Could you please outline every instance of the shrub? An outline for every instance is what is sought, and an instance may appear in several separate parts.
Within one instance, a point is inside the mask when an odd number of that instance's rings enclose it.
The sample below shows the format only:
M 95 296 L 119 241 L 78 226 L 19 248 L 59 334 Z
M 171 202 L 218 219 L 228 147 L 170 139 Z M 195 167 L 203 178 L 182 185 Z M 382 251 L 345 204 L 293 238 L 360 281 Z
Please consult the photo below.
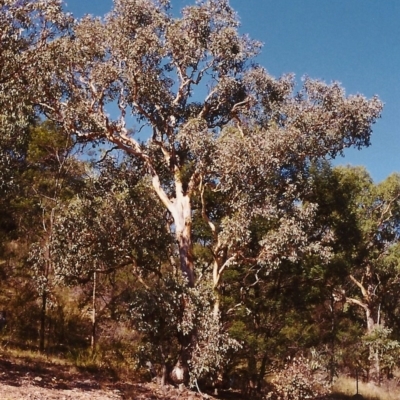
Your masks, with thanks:
M 303 356 L 294 358 L 284 366 L 284 368 L 278 372 L 272 380 L 273 389 L 267 396 L 268 399 L 275 400 L 293 400 L 312 399 L 318 396 L 329 394 L 329 386 L 325 377 L 319 372 L 319 367 Z

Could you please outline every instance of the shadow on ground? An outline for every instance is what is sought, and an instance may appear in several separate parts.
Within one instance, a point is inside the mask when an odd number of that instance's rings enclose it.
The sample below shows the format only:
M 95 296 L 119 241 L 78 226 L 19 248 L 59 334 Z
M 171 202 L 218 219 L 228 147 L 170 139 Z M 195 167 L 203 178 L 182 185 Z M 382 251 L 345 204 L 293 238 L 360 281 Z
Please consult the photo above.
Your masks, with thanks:
M 28 358 L 11 358 L 0 355 L 0 384 L 16 387 L 35 387 L 45 389 L 59 390 L 61 395 L 62 391 L 69 390 L 83 392 L 90 394 L 100 390 L 105 390 L 113 393 L 118 398 L 122 400 L 127 400 L 132 399 L 161 400 L 184 399 L 189 400 L 202 399 L 202 394 L 184 389 L 180 390 L 172 386 L 167 386 L 161 387 L 154 383 L 121 382 L 114 379 L 112 374 L 105 371 L 101 371 L 91 372 L 78 369 L 69 365 L 58 364 L 50 361 L 33 360 Z M 208 399 L 233 400 L 240 400 L 245 399 L 238 393 L 226 391 L 221 393 L 219 397 L 213 397 L 208 394 Z M 354 397 L 337 394 L 333 394 L 314 400 L 347 400 L 354 399 Z
M 157 400 L 188 399 L 194 400 L 202 398 L 199 393 L 192 392 L 185 389 L 180 390 L 172 386 L 161 387 L 153 383 L 120 382 L 112 378 L 112 374 L 105 371 L 97 371 L 94 373 L 77 369 L 68 365 L 63 365 L 51 362 L 34 360 L 22 357 L 13 359 L 0 355 L 0 384 L 22 389 L 31 388 L 33 392 L 34 387 L 46 390 L 59 391 L 59 396 L 48 398 L 63 398 L 63 391 L 75 391 L 89 394 L 92 392 L 94 396 L 99 390 L 103 390 L 113 394 L 113 398 L 117 398 L 123 400 L 136 399 Z

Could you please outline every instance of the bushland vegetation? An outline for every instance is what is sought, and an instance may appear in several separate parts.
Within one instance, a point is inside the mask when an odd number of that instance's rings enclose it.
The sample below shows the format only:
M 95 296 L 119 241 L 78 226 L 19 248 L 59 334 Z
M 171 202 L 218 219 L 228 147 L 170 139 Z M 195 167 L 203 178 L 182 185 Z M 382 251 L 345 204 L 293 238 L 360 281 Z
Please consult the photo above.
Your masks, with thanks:
M 396 377 L 400 347 L 399 334 L 400 174 L 394 174 L 376 184 L 363 167 L 332 167 L 330 161 L 349 147 L 369 146 L 372 127 L 383 107 L 378 98 L 367 99 L 360 95 L 347 96 L 339 84 L 306 79 L 298 90 L 291 74 L 276 79 L 253 61 L 262 45 L 238 32 L 238 18 L 226 0 L 205 0 L 183 9 L 179 19 L 171 15 L 168 1 L 116 0 L 110 13 L 102 19 L 88 16 L 78 21 L 64 12 L 58 0 L 0 1 L 1 48 L 0 103 L 0 277 L 1 336 L 3 345 L 73 359 L 75 363 L 164 383 L 182 367 L 182 382 L 192 387 L 237 390 L 248 396 L 291 399 L 328 393 L 337 377 L 343 375 L 379 385 Z

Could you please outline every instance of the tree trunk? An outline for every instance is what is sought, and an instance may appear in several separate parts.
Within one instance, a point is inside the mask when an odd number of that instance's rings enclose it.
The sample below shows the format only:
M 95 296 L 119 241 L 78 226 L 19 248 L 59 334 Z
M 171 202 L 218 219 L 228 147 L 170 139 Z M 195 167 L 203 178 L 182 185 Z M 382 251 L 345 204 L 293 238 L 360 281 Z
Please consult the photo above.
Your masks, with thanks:
M 43 291 L 41 298 L 41 313 L 40 322 L 39 343 L 39 350 L 40 352 L 44 352 L 45 346 L 45 329 L 46 321 L 47 301 L 47 295 L 46 291 Z
M 379 350 L 375 349 L 372 344 L 369 349 L 369 355 L 370 365 L 368 373 L 369 379 L 379 384 L 380 382 L 380 367 Z M 378 325 L 378 321 L 375 321 L 373 317 L 373 309 L 368 305 L 365 309 L 367 322 L 367 334 L 372 334 L 374 329 Z
M 357 299 L 350 298 L 346 298 L 346 302 L 357 305 L 363 308 L 366 316 L 366 322 L 367 328 L 366 333 L 371 335 L 378 324 L 379 326 L 379 322 L 373 306 L 370 302 L 363 302 Z M 369 348 L 369 359 L 370 363 L 368 373 L 368 379 L 378 383 L 380 382 L 380 367 L 379 352 L 372 344 Z M 374 315 L 377 317 L 374 319 Z
M 330 341 L 330 350 L 329 373 L 329 380 L 330 384 L 333 384 L 334 378 L 336 374 L 335 355 L 336 348 L 335 348 L 337 332 L 336 314 L 335 310 L 336 300 L 334 295 L 332 292 L 330 299 L 331 324 Z
M 213 267 L 213 284 L 215 299 L 213 311 L 214 318 L 217 319 L 219 318 L 220 310 L 220 275 L 219 273 L 220 267 L 217 256 L 214 258 Z
M 213 315 L 215 320 L 217 320 L 219 319 L 220 311 L 220 294 L 218 288 L 215 288 L 214 290 L 215 298 L 213 310 Z
M 174 173 L 175 185 L 175 199 L 170 199 L 165 192 L 162 187 L 158 176 L 153 169 L 152 184 L 157 194 L 172 216 L 175 230 L 175 236 L 178 247 L 180 263 L 180 267 L 183 278 L 187 279 L 187 285 L 194 288 L 195 282 L 192 234 L 192 215 L 190 191 L 185 191 L 182 182 L 181 173 L 177 167 Z M 182 335 L 179 339 L 181 347 L 181 360 L 183 367 L 187 370 L 197 338 L 196 327 L 187 335 Z M 184 312 L 186 312 L 186 303 L 184 306 Z
M 96 340 L 96 322 L 97 324 L 96 317 L 96 287 L 97 279 L 96 272 L 94 272 L 93 275 L 93 281 L 92 302 L 92 324 L 91 345 L 91 350 L 93 354 L 95 350 Z
M 263 357 L 258 375 L 257 384 L 257 392 L 260 393 L 261 393 L 263 386 L 264 378 L 266 371 L 268 356 L 266 352 Z
M 369 265 L 367 265 L 365 273 L 363 277 L 365 282 L 357 280 L 354 276 L 350 275 L 350 279 L 357 285 L 361 292 L 363 300 L 360 300 L 346 297 L 346 302 L 357 305 L 365 310 L 366 321 L 367 329 L 366 333 L 369 335 L 373 333 L 374 329 L 379 325 L 379 307 L 376 299 L 374 295 L 377 285 L 377 284 L 372 281 L 372 273 Z M 379 384 L 380 380 L 380 369 L 379 350 L 374 348 L 375 347 L 371 344 L 369 348 L 369 360 L 370 362 L 368 374 L 368 379 L 374 381 Z
M 195 281 L 193 259 L 192 243 L 191 232 L 191 219 L 187 218 L 183 227 L 177 227 L 177 232 L 176 232 L 179 251 L 181 271 L 183 275 L 188 281 L 188 286 L 193 287 Z
M 192 228 L 191 204 L 189 195 L 185 195 L 177 187 L 177 196 L 170 210 L 174 220 L 175 225 L 176 239 L 178 244 L 181 270 L 182 274 L 188 281 L 188 286 L 193 287 L 195 282 L 193 257 Z
M 218 252 L 221 250 L 218 243 L 214 249 L 213 274 L 213 285 L 215 296 L 215 301 L 213 313 L 215 318 L 219 318 L 220 305 L 221 287 L 221 282 L 222 276 L 224 272 L 228 267 L 234 263 L 237 257 L 237 254 L 234 254 L 227 257 L 227 250 L 222 251 L 223 256 L 219 257 Z
M 165 363 L 162 365 L 161 374 L 160 385 L 163 386 L 165 386 L 167 383 L 168 376 L 168 372 L 167 365 Z
M 152 180 L 153 187 L 162 202 L 171 214 L 172 216 L 175 227 L 175 235 L 178 245 L 181 271 L 183 276 L 188 280 L 188 285 L 193 288 L 195 281 L 193 259 L 193 246 L 191 233 L 192 225 L 192 214 L 190 193 L 184 190 L 181 177 L 181 173 L 177 167 L 174 174 L 175 184 L 175 199 L 170 199 L 165 192 L 162 187 L 159 177 L 150 163 L 148 164 L 153 173 Z M 169 157 L 167 161 L 169 162 Z

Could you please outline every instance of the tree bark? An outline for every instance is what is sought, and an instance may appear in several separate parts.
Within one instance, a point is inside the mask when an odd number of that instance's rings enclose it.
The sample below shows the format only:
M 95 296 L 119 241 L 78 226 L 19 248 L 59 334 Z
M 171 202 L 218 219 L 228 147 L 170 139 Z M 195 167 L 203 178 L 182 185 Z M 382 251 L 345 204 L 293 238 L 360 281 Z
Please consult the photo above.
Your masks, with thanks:
M 175 182 L 175 199 L 169 199 L 161 185 L 159 177 L 153 168 L 152 184 L 155 191 L 162 202 L 167 209 L 171 213 L 175 227 L 175 235 L 178 246 L 180 262 L 180 266 L 182 274 L 188 281 L 188 286 L 193 287 L 195 282 L 193 254 L 192 231 L 192 214 L 190 193 L 185 193 L 182 182 L 179 170 L 177 168 L 174 174 Z
M 193 288 L 195 281 L 194 271 L 193 252 L 192 248 L 191 225 L 191 217 L 186 217 L 184 220 L 183 226 L 177 224 L 176 231 L 176 236 L 178 244 L 179 250 L 180 262 L 181 270 L 183 275 L 188 281 L 188 285 Z M 186 214 L 186 212 L 183 213 Z
M 149 160 L 145 160 L 152 173 L 152 184 L 155 191 L 159 198 L 170 213 L 173 219 L 175 233 L 175 237 L 177 242 L 180 262 L 180 267 L 183 278 L 187 279 L 187 285 L 194 288 L 195 282 L 192 234 L 192 220 L 191 193 L 190 189 L 184 190 L 182 181 L 181 172 L 175 162 L 174 172 L 175 194 L 175 198 L 170 199 L 162 187 L 159 177 Z M 188 335 L 180 336 L 179 340 L 181 347 L 181 354 L 180 359 L 184 368 L 188 370 L 189 363 L 195 344 L 196 346 L 197 336 L 196 329 L 193 329 Z M 170 155 L 165 153 L 167 165 L 171 163 Z M 184 305 L 185 310 L 186 312 L 186 303 Z
M 369 350 L 369 354 L 370 366 L 368 376 L 369 374 L 369 378 L 379 384 L 380 382 L 380 367 L 379 350 L 374 348 L 371 344 Z M 373 312 L 372 308 L 368 306 L 365 310 L 366 314 L 367 324 L 367 333 L 371 335 L 373 331 L 378 324 L 378 319 L 376 322 L 373 317 Z
M 220 294 L 218 288 L 215 288 L 214 290 L 215 298 L 213 310 L 213 315 L 215 320 L 217 320 L 219 319 L 220 311 Z
M 268 358 L 268 357 L 267 353 L 265 353 L 262 359 L 257 381 L 257 392 L 260 393 L 261 393 L 264 380 L 264 376 L 265 376 Z
M 45 328 L 46 322 L 47 302 L 47 295 L 46 291 L 43 291 L 41 298 L 41 313 L 40 322 L 39 343 L 39 350 L 40 352 L 44 352 L 45 346 Z
M 92 302 L 92 324 L 91 345 L 91 350 L 93 354 L 95 350 L 96 340 L 96 322 L 97 324 L 96 317 L 96 289 L 97 279 L 96 270 L 93 274 L 93 281 Z
M 179 249 L 180 265 L 182 274 L 188 281 L 188 286 L 193 287 L 195 282 L 193 255 L 192 230 L 192 214 L 190 194 L 184 193 L 182 184 L 178 175 L 175 178 L 176 193 L 176 197 L 172 203 L 171 201 L 169 209 L 175 222 L 175 234 Z

